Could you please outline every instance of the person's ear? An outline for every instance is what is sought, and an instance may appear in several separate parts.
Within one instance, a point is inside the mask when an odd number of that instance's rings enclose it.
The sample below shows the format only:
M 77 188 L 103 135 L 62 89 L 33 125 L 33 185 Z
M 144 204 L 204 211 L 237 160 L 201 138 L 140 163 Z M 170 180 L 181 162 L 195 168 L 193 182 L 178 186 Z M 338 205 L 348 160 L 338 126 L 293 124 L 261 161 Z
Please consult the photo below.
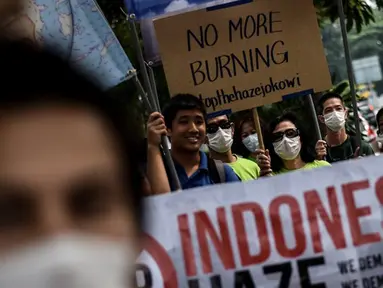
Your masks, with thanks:
M 318 119 L 320 123 L 324 124 L 325 123 L 324 116 L 322 115 L 318 115 Z
M 347 108 L 345 108 L 345 119 L 347 119 L 349 115 L 349 109 Z
M 232 133 L 231 131 L 231 136 L 234 137 L 235 130 L 234 125 L 234 123 L 231 123 L 231 129 Z

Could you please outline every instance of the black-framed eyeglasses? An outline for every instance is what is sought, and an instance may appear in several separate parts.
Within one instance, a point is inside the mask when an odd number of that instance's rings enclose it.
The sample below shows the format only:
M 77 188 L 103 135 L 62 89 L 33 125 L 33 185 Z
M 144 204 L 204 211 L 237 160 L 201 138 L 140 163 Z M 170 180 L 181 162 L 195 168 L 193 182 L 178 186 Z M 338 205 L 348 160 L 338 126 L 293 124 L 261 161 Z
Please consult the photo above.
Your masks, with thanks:
M 225 122 L 216 123 L 212 123 L 208 124 L 206 129 L 208 134 L 212 134 L 217 132 L 219 128 L 224 129 L 230 129 L 232 125 L 232 123 L 228 121 L 223 121 Z
M 295 129 L 291 128 L 284 131 L 273 133 L 272 134 L 272 139 L 271 139 L 273 143 L 281 141 L 285 135 L 288 138 L 294 138 L 300 135 L 300 133 L 298 129 Z

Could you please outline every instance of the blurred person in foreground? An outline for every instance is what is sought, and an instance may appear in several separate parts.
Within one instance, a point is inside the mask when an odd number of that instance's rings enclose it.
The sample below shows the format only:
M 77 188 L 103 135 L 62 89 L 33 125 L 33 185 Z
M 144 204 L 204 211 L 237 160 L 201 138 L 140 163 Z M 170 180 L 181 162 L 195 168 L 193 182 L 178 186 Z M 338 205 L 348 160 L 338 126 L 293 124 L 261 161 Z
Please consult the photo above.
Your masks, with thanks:
M 141 215 L 141 197 L 143 177 L 136 167 L 139 162 L 136 151 L 137 128 L 131 121 L 127 121 L 124 106 L 109 98 L 96 87 L 73 71 L 69 66 L 52 55 L 22 44 L 2 41 L 0 45 L 0 54 L 2 58 L 2 88 L 0 98 L 0 287 L 9 288 L 107 288 L 121 288 L 134 287 L 135 260 L 139 250 Z
M 381 108 L 378 112 L 376 116 L 377 128 L 378 126 L 377 136 L 376 140 L 378 144 L 379 152 L 379 154 L 382 154 L 383 152 L 383 108 Z
M 348 109 L 345 107 L 342 96 L 338 94 L 330 92 L 322 96 L 319 102 L 319 114 L 318 118 L 320 122 L 326 124 L 326 135 L 324 140 L 318 140 L 315 147 L 318 161 L 325 159 L 330 163 L 361 157 L 367 156 L 375 154 L 372 148 L 369 144 L 362 140 L 359 147 L 358 145 L 357 136 L 352 136 L 347 134 L 345 126 L 348 115 Z

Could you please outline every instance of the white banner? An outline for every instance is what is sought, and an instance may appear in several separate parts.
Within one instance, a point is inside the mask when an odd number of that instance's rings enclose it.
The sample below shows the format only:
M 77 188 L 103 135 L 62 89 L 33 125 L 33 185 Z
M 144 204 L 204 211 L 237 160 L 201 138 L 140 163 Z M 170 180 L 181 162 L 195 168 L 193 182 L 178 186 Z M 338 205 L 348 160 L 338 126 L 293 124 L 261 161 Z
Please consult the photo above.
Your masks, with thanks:
M 146 211 L 150 224 L 145 237 L 145 247 L 138 260 L 137 275 L 137 287 L 191 288 L 310 287 L 320 288 L 351 287 L 361 287 L 368 288 L 383 287 L 383 168 L 383 157 L 378 156 L 345 162 L 329 167 L 308 171 L 301 171 L 249 182 L 207 187 L 146 199 Z

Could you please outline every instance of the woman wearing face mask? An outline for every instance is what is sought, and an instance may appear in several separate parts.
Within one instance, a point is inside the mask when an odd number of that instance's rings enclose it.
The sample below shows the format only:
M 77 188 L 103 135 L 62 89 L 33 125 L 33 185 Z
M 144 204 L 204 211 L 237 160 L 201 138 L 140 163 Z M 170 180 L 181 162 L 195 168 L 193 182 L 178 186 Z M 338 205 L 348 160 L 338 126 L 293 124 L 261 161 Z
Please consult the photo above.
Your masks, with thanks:
M 269 135 L 266 135 L 271 144 L 269 149 L 270 153 L 269 161 L 271 161 L 271 167 L 274 174 L 284 173 L 295 170 L 304 169 L 311 169 L 326 166 L 331 166 L 328 162 L 321 160 L 315 160 L 315 152 L 305 132 L 299 124 L 296 117 L 293 113 L 287 112 L 279 117 L 270 124 L 270 131 Z
M 257 157 L 259 154 L 259 143 L 258 136 L 255 129 L 253 119 L 249 117 L 247 117 L 238 122 L 237 126 L 235 130 L 234 141 L 235 151 L 244 157 L 252 161 L 257 163 Z

